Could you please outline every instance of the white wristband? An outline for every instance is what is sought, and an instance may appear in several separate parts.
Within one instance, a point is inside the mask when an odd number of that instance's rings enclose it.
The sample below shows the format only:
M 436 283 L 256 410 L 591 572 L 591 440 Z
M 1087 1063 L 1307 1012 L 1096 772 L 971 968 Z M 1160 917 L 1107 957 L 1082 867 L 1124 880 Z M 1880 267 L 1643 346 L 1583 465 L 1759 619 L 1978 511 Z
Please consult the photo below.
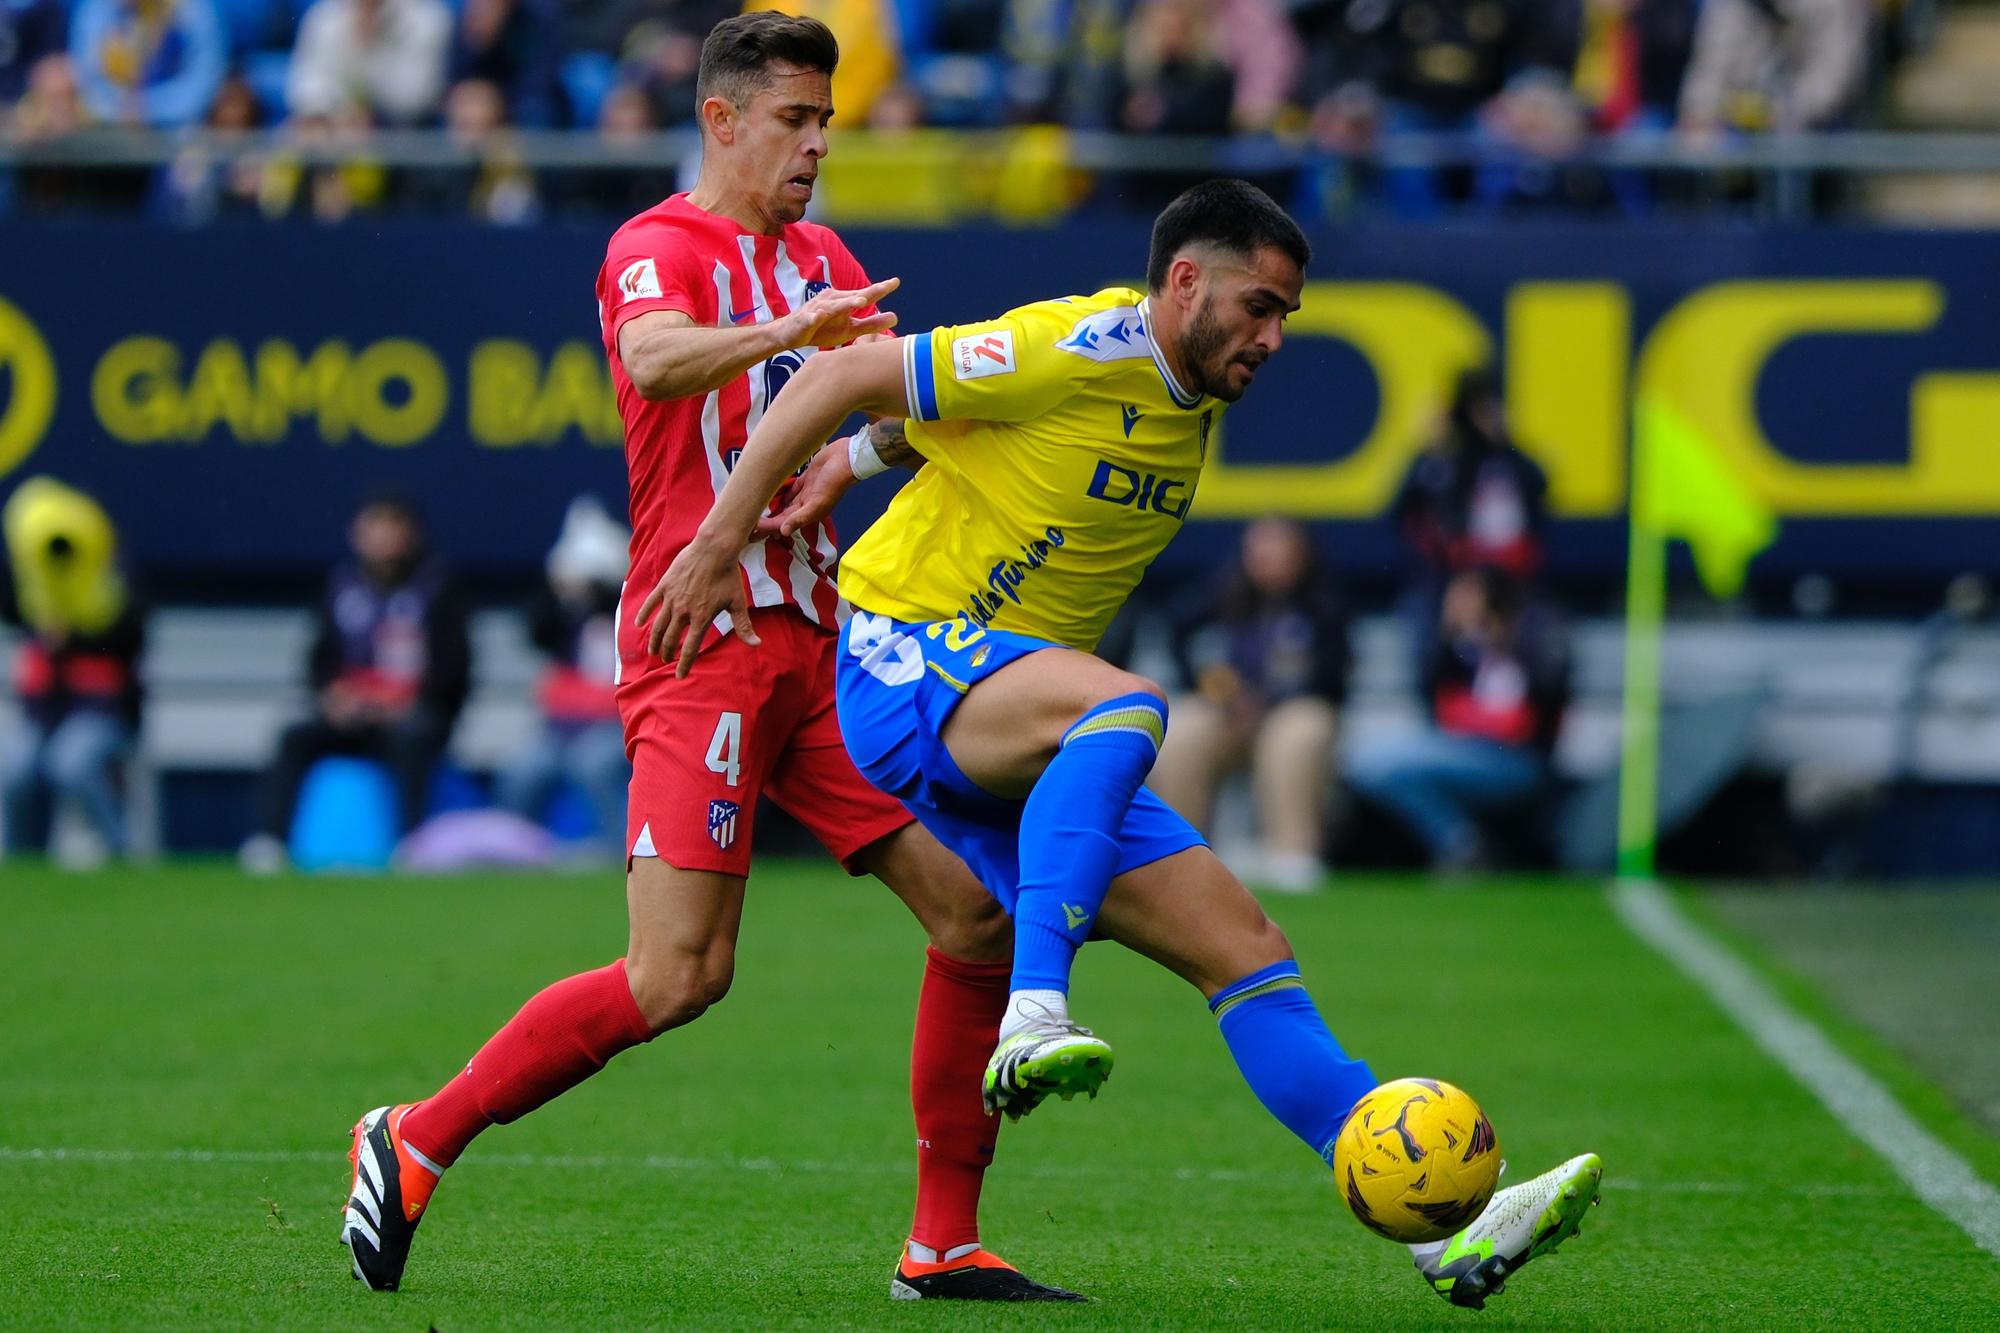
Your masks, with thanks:
M 865 425 L 854 433 L 849 442 L 849 461 L 852 474 L 857 480 L 864 480 L 889 470 L 889 465 L 881 459 L 875 448 L 869 426 Z

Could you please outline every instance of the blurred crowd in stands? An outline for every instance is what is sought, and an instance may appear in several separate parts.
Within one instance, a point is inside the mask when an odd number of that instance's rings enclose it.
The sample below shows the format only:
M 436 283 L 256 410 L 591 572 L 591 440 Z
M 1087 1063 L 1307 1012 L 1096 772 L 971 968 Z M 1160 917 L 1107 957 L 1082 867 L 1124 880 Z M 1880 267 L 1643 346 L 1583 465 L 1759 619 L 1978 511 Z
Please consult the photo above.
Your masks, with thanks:
M 1252 836 L 1222 846 L 1246 881 L 1277 890 L 1305 891 L 1325 882 L 1330 835 L 1367 858 L 1400 836 L 1437 870 L 1462 873 L 1511 858 L 1541 858 L 1555 779 L 1552 757 L 1572 688 L 1570 656 L 1560 616 L 1538 578 L 1546 555 L 1546 477 L 1510 437 L 1498 384 L 1489 368 L 1462 374 L 1424 447 L 1413 460 L 1391 512 L 1409 550 L 1403 597 L 1409 680 L 1421 725 L 1357 738 L 1341 736 L 1353 658 L 1349 619 L 1338 576 L 1301 525 L 1274 517 L 1253 523 L 1210 596 L 1176 619 L 1170 634 L 1179 683 L 1166 740 L 1147 784 L 1205 833 L 1214 834 L 1219 790 L 1233 773 L 1250 777 Z
M 1298 523 L 1273 517 L 1250 524 L 1211 590 L 1182 590 L 1169 621 L 1145 632 L 1166 645 L 1142 666 L 1174 690 L 1173 724 L 1149 784 L 1205 832 L 1216 827 L 1219 796 L 1236 774 L 1249 778 L 1255 829 L 1224 841 L 1250 881 L 1300 891 L 1322 884 L 1337 848 L 1376 857 L 1387 841 L 1442 868 L 1462 870 L 1547 851 L 1532 835 L 1556 778 L 1550 760 L 1569 695 L 1569 660 L 1559 619 L 1537 580 L 1545 552 L 1544 474 L 1511 440 L 1493 376 L 1482 368 L 1460 378 L 1410 469 L 1392 516 L 1407 541 L 1405 678 L 1414 692 L 1416 726 L 1345 735 L 1351 669 L 1350 610 L 1337 572 Z M 313 613 L 295 712 L 273 735 L 241 861 L 251 871 L 357 865 L 544 864 L 568 856 L 608 861 L 621 855 L 628 767 L 613 689 L 614 623 L 630 532 L 589 496 L 573 501 L 519 621 L 540 662 L 531 690 L 533 727 L 487 774 L 468 775 L 447 759 L 475 680 L 468 598 L 407 498 L 385 492 L 363 502 L 347 528 L 348 555 L 331 569 Z M 49 844 L 65 808 L 87 865 L 134 849 L 125 798 L 144 770 L 141 719 L 147 606 L 110 518 L 89 496 L 46 477 L 19 485 L 4 508 L 8 574 L 0 583 L 0 617 L 19 626 L 12 664 L 19 716 L 0 728 L 0 856 Z M 1106 656 L 1131 660 L 1137 636 L 1125 632 L 1106 643 Z
M 297 713 L 273 737 L 240 861 L 250 871 L 385 865 L 393 853 L 417 870 L 464 863 L 545 865 L 565 855 L 608 861 L 620 855 L 629 769 L 614 695 L 616 606 L 626 570 L 629 531 L 588 496 L 572 502 L 539 584 L 521 609 L 522 625 L 540 663 L 532 691 L 533 729 L 494 772 L 477 782 L 445 758 L 474 685 L 468 598 L 449 565 L 428 544 L 419 510 L 404 496 L 383 492 L 363 502 L 348 527 L 349 556 L 332 567 L 313 612 Z M 0 624 L 10 631 L 12 709 L 0 710 L 0 857 L 45 849 L 62 864 L 85 868 L 157 848 L 157 832 L 135 829 L 135 788 L 154 779 L 143 739 L 148 602 L 111 518 L 91 497 L 48 476 L 23 481 L 0 510 L 6 558 L 0 585 Z
M 1446 207 L 1646 208 L 1653 195 L 1643 178 L 1562 164 L 1588 136 L 1670 131 L 1697 145 L 1733 135 L 1860 124 L 1898 43 L 1894 0 L 793 0 L 779 6 L 825 19 L 841 39 L 836 128 L 902 138 L 919 157 L 924 136 L 1013 127 L 1282 141 L 1317 149 L 1321 165 L 1365 161 L 1381 133 L 1424 131 L 1462 136 L 1469 167 L 1291 171 L 1273 183 L 1306 213 L 1327 206 L 1329 193 L 1358 192 L 1400 216 L 1423 217 Z M 336 219 L 386 209 L 514 223 L 560 213 L 624 214 L 672 191 L 672 171 L 527 168 L 510 138 L 511 128 L 574 129 L 612 144 L 692 123 L 699 43 L 711 24 L 743 6 L 730 0 L 0 0 L 0 142 L 44 144 L 95 126 L 210 129 L 223 136 L 277 126 L 298 147 L 341 146 L 376 128 L 440 128 L 473 164 L 391 170 L 360 148 L 335 167 L 302 165 L 297 152 L 228 160 L 192 147 L 159 172 L 117 174 L 22 166 L 13 184 L 14 208 L 117 207 L 192 222 L 226 215 Z M 1177 177 L 1111 175 L 1055 199 L 1148 209 L 1185 183 Z

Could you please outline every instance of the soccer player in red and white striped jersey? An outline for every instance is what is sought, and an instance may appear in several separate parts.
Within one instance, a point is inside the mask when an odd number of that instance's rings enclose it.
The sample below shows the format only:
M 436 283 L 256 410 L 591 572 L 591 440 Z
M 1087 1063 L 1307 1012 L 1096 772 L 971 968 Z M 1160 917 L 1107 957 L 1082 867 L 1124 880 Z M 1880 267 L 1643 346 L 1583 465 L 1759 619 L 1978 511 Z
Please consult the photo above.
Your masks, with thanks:
M 764 408 L 822 340 L 843 342 L 887 327 L 890 320 L 870 303 L 854 309 L 841 309 L 893 287 L 890 282 L 871 286 L 861 267 L 831 229 L 801 220 L 782 225 L 775 233 L 747 231 L 736 219 L 707 210 L 690 195 L 677 195 L 627 222 L 611 239 L 598 281 L 598 300 L 626 437 L 635 537 L 630 587 L 649 591 L 701 522 Z M 829 573 L 837 552 L 829 523 L 819 523 L 789 539 L 773 536 L 744 550 L 740 562 L 752 607 L 793 606 L 812 624 L 831 629 L 845 616 Z M 636 385 L 618 350 L 634 323 L 631 337 L 643 375 L 648 341 L 688 331 L 735 331 L 739 355 L 757 357 L 746 370 L 700 394 L 662 399 Z M 782 188 L 802 190 L 809 176 Z
M 376 1290 L 398 1286 L 415 1228 L 442 1173 L 488 1124 L 511 1122 L 586 1079 L 614 1055 L 696 1018 L 730 986 L 757 800 L 764 793 L 807 826 L 851 873 L 873 873 L 906 902 L 932 938 L 916 1021 L 911 1077 L 919 1162 L 916 1217 L 890 1289 L 899 1298 L 1075 1300 L 1075 1294 L 1034 1282 L 979 1246 L 976 1203 L 998 1131 L 978 1092 L 1007 998 L 1012 939 L 1003 914 L 963 863 L 853 769 L 839 733 L 833 694 L 835 635 L 847 612 L 830 578 L 837 552 L 829 525 L 754 541 L 739 558 L 750 623 L 719 616 L 704 638 L 705 671 L 684 680 L 647 645 L 642 601 L 704 519 L 767 404 L 814 351 L 886 333 L 894 319 L 874 306 L 896 283 L 873 283 L 831 230 L 802 221 L 825 149 L 837 45 L 821 23 L 760 11 L 723 21 L 705 41 L 698 84 L 704 157 L 697 185 L 631 220 L 612 237 L 598 282 L 600 319 L 626 433 L 634 533 L 626 598 L 620 608 L 618 702 L 633 767 L 627 826 L 629 943 L 624 959 L 545 988 L 483 1046 L 459 1075 L 423 1102 L 373 1110 L 354 1128 L 353 1183 L 342 1232 L 356 1275 Z

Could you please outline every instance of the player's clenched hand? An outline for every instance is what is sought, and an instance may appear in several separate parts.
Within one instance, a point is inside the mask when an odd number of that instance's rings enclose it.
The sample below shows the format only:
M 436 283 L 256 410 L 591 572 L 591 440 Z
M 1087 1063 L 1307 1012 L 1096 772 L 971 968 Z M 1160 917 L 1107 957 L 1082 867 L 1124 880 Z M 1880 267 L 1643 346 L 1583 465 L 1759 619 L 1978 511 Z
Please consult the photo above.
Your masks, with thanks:
M 839 347 L 867 334 L 884 332 L 896 326 L 896 315 L 882 311 L 857 320 L 854 313 L 878 302 L 900 286 L 900 278 L 889 278 L 858 290 L 832 289 L 819 293 L 787 317 L 792 324 L 787 341 L 791 347 Z
M 708 629 L 718 613 L 727 610 L 732 628 L 747 644 L 761 643 L 752 625 L 735 551 L 709 549 L 698 540 L 684 547 L 640 607 L 635 622 L 640 629 L 648 629 L 648 655 L 674 662 L 676 678 L 684 678 L 692 667 Z
M 856 480 L 851 469 L 848 437 L 842 437 L 821 448 L 814 456 L 801 476 L 781 490 L 778 497 L 779 511 L 759 519 L 755 530 L 760 536 L 781 535 L 787 538 L 830 515 L 840 499 Z

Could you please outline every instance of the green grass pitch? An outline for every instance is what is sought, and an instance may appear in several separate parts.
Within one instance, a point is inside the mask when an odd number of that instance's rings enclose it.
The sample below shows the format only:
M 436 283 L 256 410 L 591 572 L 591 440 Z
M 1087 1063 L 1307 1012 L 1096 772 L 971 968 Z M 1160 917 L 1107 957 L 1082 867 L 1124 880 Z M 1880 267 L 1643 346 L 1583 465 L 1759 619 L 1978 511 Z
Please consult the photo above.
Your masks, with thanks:
M 624 908 L 617 876 L 247 880 L 219 867 L 179 866 L 79 879 L 13 865 L 0 869 L 0 1326 L 40 1328 L 979 1327 L 1003 1317 L 989 1308 L 890 1304 L 886 1279 L 908 1218 L 912 1155 L 904 1079 L 922 941 L 888 893 L 817 863 L 771 862 L 753 878 L 733 994 L 701 1022 L 618 1059 L 600 1077 L 519 1124 L 489 1131 L 439 1190 L 400 1294 L 372 1295 L 350 1280 L 336 1237 L 348 1127 L 362 1109 L 429 1092 L 538 986 L 621 952 Z M 1075 1009 L 1118 1047 L 1118 1073 L 1098 1102 L 1055 1103 L 1003 1133 L 984 1208 L 986 1242 L 1033 1274 L 1090 1292 L 1090 1306 L 1008 1310 L 1006 1323 L 1025 1328 L 1950 1328 L 2000 1321 L 2000 1265 L 1917 1199 L 1673 970 L 1624 933 L 1593 886 L 1510 882 L 1451 892 L 1413 881 L 1362 881 L 1311 898 L 1272 900 L 1333 1029 L 1385 1077 L 1421 1072 L 1462 1083 L 1492 1114 L 1514 1180 L 1589 1148 L 1608 1163 L 1604 1203 L 1559 1256 L 1526 1269 L 1485 1313 L 1451 1310 L 1418 1281 L 1405 1255 L 1351 1220 L 1322 1167 L 1253 1103 L 1195 993 L 1114 946 L 1091 946 L 1079 964 Z M 1993 1140 L 1960 1124 L 1939 1128 L 1990 1179 L 2000 1179 Z

